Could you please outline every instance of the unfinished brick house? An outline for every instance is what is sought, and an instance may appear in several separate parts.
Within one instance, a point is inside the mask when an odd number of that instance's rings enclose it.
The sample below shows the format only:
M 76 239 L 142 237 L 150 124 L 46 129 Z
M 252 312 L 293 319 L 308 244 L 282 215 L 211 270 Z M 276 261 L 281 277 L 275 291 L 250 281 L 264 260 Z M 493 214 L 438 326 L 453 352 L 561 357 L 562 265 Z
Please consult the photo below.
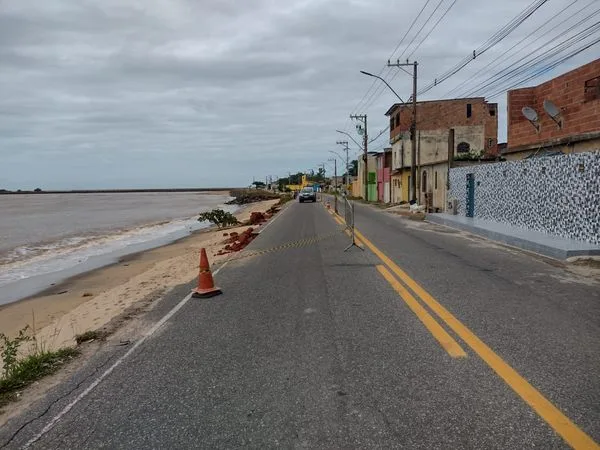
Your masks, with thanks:
M 508 130 L 507 148 L 502 154 L 507 159 L 521 159 L 529 156 L 546 154 L 550 152 L 568 153 L 600 150 L 600 58 L 537 86 L 512 90 L 508 92 Z M 522 113 L 525 107 L 531 108 L 538 120 L 530 120 Z

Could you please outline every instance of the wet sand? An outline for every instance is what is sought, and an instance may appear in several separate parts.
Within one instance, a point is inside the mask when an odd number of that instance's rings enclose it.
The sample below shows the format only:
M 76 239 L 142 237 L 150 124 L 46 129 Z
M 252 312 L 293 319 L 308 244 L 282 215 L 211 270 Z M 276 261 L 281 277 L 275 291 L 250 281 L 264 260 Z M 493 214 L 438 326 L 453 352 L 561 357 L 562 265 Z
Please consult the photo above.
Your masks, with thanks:
M 0 307 L 0 331 L 8 335 L 14 335 L 25 326 L 31 327 L 35 332 L 38 344 L 50 349 L 73 345 L 75 335 L 91 330 L 100 329 L 131 306 L 151 296 L 158 297 L 171 287 L 189 282 L 198 275 L 199 249 L 205 247 L 212 265 L 230 256 L 215 256 L 216 252 L 223 247 L 224 232 L 243 231 L 247 226 L 224 230 L 202 230 L 171 244 L 121 258 L 119 262 L 69 279 L 33 297 Z M 252 212 L 265 211 L 279 200 L 271 200 L 248 205 L 235 214 L 240 222 L 247 220 Z

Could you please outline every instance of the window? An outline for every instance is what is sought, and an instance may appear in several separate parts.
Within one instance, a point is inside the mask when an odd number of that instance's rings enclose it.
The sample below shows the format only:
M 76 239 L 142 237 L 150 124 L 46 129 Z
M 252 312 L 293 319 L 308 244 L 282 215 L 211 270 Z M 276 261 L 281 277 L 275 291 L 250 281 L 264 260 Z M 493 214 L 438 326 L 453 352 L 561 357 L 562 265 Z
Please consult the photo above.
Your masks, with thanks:
M 493 138 L 489 138 L 488 141 L 488 148 L 492 148 L 494 144 L 494 140 Z
M 425 171 L 423 171 L 422 178 L 422 192 L 426 192 L 427 190 L 427 172 Z
M 468 143 L 464 142 L 460 142 L 457 146 L 457 153 L 469 153 L 470 151 L 470 146 Z
M 585 82 L 584 93 L 584 102 L 587 102 L 600 99 L 600 76 L 598 76 Z
M 472 106 L 469 102 L 466 106 L 466 112 L 467 118 L 470 118 L 472 115 Z
M 393 130 L 395 128 L 394 123 L 395 123 L 394 120 L 394 116 L 391 116 L 390 119 L 390 130 Z
M 491 106 L 489 109 L 489 112 L 490 116 L 494 116 L 496 115 L 496 111 L 495 107 Z
M 438 173 L 436 170 L 434 173 L 434 189 L 438 190 Z
M 395 121 L 396 127 L 400 125 L 400 114 L 398 113 L 395 117 Z

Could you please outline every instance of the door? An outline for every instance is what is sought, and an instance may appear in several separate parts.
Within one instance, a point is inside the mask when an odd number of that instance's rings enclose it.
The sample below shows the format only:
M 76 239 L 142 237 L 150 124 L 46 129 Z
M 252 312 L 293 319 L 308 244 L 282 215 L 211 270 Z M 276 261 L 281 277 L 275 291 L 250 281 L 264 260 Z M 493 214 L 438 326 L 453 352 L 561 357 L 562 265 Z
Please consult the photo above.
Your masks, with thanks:
M 471 173 L 466 175 L 466 216 L 469 217 L 474 217 L 474 212 L 475 204 L 474 206 L 475 198 L 475 178 L 473 173 Z

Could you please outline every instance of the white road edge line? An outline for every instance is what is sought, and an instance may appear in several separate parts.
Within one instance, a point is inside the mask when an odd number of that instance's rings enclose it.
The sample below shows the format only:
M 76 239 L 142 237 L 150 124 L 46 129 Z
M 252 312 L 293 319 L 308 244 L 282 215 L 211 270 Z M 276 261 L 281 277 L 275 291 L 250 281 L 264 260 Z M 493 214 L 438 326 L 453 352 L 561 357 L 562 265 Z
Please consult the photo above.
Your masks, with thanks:
M 22 448 L 28 448 L 52 429 L 64 415 L 68 413 L 74 406 L 84 398 L 121 364 L 127 358 L 186 304 L 192 297 L 192 292 L 184 298 L 164 316 L 139 340 L 122 356 L 115 361 L 110 367 L 92 382 L 89 386 L 67 405 L 35 436 L 26 443 Z M 226 266 L 227 262 L 214 271 L 213 275 L 215 275 Z
M 289 210 L 291 206 L 287 206 L 280 214 L 276 215 L 274 219 L 273 219 L 262 228 L 261 229 L 258 234 L 260 235 L 265 230 L 288 210 Z

